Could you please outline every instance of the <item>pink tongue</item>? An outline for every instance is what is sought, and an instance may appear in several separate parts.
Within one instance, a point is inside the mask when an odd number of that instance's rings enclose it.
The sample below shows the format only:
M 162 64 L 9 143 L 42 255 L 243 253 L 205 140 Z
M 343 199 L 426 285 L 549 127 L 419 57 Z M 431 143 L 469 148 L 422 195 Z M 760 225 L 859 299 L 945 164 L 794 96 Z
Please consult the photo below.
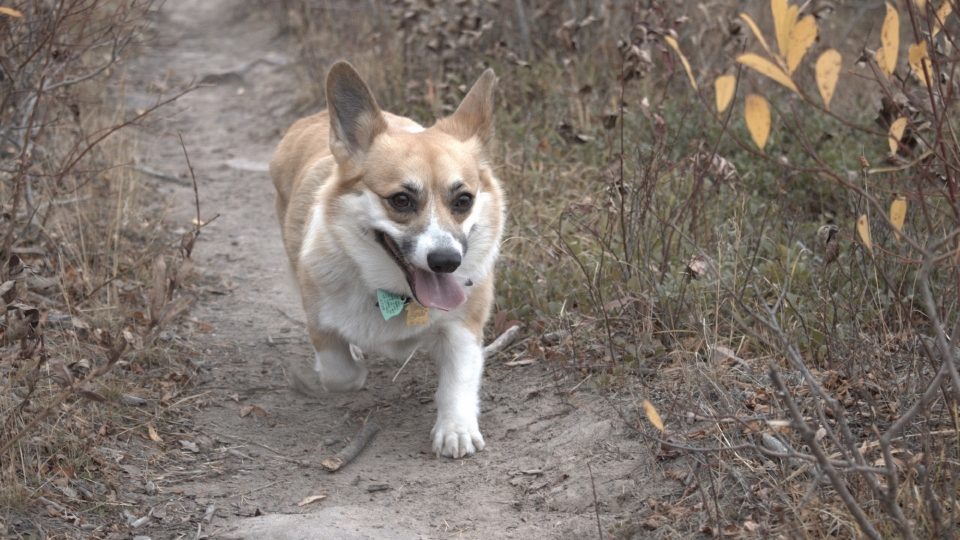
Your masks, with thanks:
M 450 273 L 436 273 L 415 268 L 415 293 L 420 304 L 426 307 L 450 311 L 462 305 L 466 300 L 466 294 Z

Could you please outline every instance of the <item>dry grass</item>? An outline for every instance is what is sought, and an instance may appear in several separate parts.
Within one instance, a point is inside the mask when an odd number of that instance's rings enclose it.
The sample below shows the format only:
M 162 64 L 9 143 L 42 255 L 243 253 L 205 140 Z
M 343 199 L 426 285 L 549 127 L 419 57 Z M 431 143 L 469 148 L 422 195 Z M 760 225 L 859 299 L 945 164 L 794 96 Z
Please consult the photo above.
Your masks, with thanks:
M 155 109 L 128 112 L 104 82 L 116 79 L 118 62 L 135 47 L 143 32 L 145 15 L 155 8 L 153 1 L 109 2 L 71 0 L 56 3 L 16 2 L 10 5 L 20 16 L 0 15 L 0 200 L 3 210 L 0 233 L 4 309 L 0 367 L 0 536 L 20 537 L 83 524 L 97 527 L 117 517 L 116 463 L 105 462 L 101 450 L 111 447 L 145 418 L 127 396 L 143 392 L 147 380 L 186 380 L 179 352 L 168 344 L 156 345 L 157 334 L 190 304 L 177 290 L 189 271 L 194 232 L 182 239 L 165 233 L 160 226 L 161 212 L 133 166 L 136 140 L 126 128 L 144 123 Z M 165 393 L 183 388 L 164 388 Z

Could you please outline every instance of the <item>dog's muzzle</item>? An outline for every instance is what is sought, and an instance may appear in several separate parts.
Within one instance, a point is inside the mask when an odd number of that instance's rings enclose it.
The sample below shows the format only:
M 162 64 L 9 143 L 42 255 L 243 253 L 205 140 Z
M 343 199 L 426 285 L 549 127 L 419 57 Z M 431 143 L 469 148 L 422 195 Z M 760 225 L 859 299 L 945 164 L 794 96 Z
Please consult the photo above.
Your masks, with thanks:
M 396 242 L 387 234 L 379 230 L 374 232 L 376 240 L 391 256 L 403 273 L 416 301 L 424 306 L 449 311 L 457 308 L 466 301 L 466 294 L 451 274 L 462 264 L 462 258 L 459 252 L 449 248 L 436 250 L 428 254 L 427 260 L 430 270 L 424 270 L 409 263 Z

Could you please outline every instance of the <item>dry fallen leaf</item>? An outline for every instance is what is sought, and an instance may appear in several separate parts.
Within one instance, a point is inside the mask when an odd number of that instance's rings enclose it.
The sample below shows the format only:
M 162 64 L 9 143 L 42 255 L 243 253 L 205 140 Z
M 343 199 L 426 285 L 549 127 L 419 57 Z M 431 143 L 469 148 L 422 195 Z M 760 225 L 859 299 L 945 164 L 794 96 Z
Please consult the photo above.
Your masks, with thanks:
M 308 496 L 297 504 L 298 507 L 302 507 L 308 504 L 321 500 L 325 499 L 329 496 L 326 492 L 325 494 Z
M 744 114 L 748 129 L 755 142 L 761 151 L 763 151 L 768 139 L 771 127 L 771 123 L 769 106 L 765 98 L 757 94 L 750 94 L 746 97 Z
M 839 227 L 831 224 L 822 226 L 817 233 L 817 240 L 824 249 L 823 262 L 824 268 L 837 259 L 840 249 L 840 242 L 836 235 L 839 231 Z
M 841 69 L 842 63 L 842 55 L 834 49 L 830 49 L 821 54 L 816 63 L 815 72 L 817 83 L 826 109 L 829 110 L 830 102 L 834 93 Z
M 645 399 L 644 399 L 642 403 L 645 413 L 649 421 L 662 432 L 664 432 L 664 426 L 662 421 L 658 413 L 652 403 Z
M 743 360 L 737 357 L 734 351 L 722 345 L 708 345 L 707 349 L 708 353 L 707 356 L 708 360 L 711 364 L 715 364 L 726 361 L 731 359 L 736 362 L 742 362 Z
M 267 414 L 262 408 L 256 405 L 247 405 L 241 409 L 240 413 L 240 417 L 244 417 L 250 414 L 251 412 L 262 416 L 266 416 Z
M 11 8 L 5 7 L 0 7 L 0 14 L 4 14 L 16 18 L 21 18 L 23 14 L 19 11 Z
M 152 441 L 157 442 L 163 442 L 163 439 L 160 437 L 152 424 L 148 424 L 148 431 L 149 437 Z

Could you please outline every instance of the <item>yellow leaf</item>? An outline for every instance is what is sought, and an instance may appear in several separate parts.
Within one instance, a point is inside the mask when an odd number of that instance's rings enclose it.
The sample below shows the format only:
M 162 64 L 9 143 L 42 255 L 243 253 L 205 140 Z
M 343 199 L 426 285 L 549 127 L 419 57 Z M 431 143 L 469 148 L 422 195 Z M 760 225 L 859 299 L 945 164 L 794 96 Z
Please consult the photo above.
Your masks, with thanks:
M 943 0 L 940 6 L 935 13 L 935 21 L 931 35 L 936 36 L 942 28 L 943 24 L 948 16 L 952 13 L 952 0 Z
M 762 152 L 769 136 L 771 127 L 771 123 L 769 106 L 765 98 L 757 94 L 750 94 L 746 97 L 745 104 L 745 119 L 751 135 Z
M 664 431 L 664 425 L 658 413 L 653 405 L 648 400 L 644 399 L 642 403 L 646 415 L 648 419 L 656 428 L 662 432 Z
M 899 242 L 900 236 L 900 232 L 904 223 L 907 209 L 907 203 L 905 197 L 899 196 L 891 203 L 890 212 L 890 219 L 897 229 L 894 232 L 896 238 Z
M 889 78 L 895 70 L 899 47 L 899 16 L 897 11 L 891 4 L 887 3 L 886 6 L 887 11 L 881 31 L 881 39 L 882 49 L 877 51 L 876 56 L 877 63 L 885 75 Z
M 889 134 L 888 141 L 891 153 L 896 154 L 899 144 L 907 124 L 907 119 L 903 117 L 893 121 L 889 129 Z
M 928 78 L 932 79 L 933 75 L 933 66 L 927 52 L 927 42 L 924 41 L 918 44 L 911 44 L 908 49 L 908 61 L 912 69 L 923 85 L 928 86 Z
M 861 215 L 857 222 L 857 230 L 864 244 L 867 248 L 872 255 L 872 245 L 868 221 L 866 215 Z
M 885 55 L 882 47 L 876 50 L 874 54 L 874 58 L 876 63 L 885 77 L 890 77 L 887 73 L 885 68 L 886 64 Z
M 688 75 L 691 84 L 695 91 L 699 91 L 699 89 L 687 59 L 680 50 L 678 44 L 674 38 L 670 36 L 664 36 L 664 38 L 669 45 L 673 48 L 679 57 Z
M 0 14 L 4 14 L 16 18 L 21 18 L 23 14 L 19 11 L 11 8 L 4 7 L 0 7 Z
M 790 45 L 789 39 L 797 23 L 798 17 L 798 12 L 799 8 L 795 5 L 789 6 L 785 21 L 787 41 L 787 49 L 781 51 L 781 59 L 786 59 Z M 782 65 L 785 62 L 781 62 Z
M 797 87 L 787 73 L 786 73 L 779 67 L 768 60 L 755 54 L 749 53 L 737 57 L 736 61 L 754 69 L 761 74 L 766 76 L 783 85 L 793 91 L 799 93 Z
M 773 57 L 774 56 L 755 22 L 745 13 L 741 13 L 740 18 L 746 22 L 751 29 L 751 30 L 763 47 L 769 56 Z
M 924 14 L 927 2 L 927 0 L 914 0 L 914 2 L 920 14 Z M 947 3 L 949 3 L 949 0 L 947 0 Z
M 815 17 L 808 15 L 794 25 L 791 32 L 790 37 L 789 47 L 786 54 L 786 61 L 789 74 L 793 74 L 800 61 L 815 41 L 817 36 L 817 26 Z
M 148 434 L 150 439 L 155 442 L 163 442 L 162 438 L 160 437 L 152 424 L 148 424 Z
M 719 77 L 715 80 L 716 104 L 718 113 L 722 113 L 728 106 L 734 97 L 736 88 L 736 78 L 732 75 L 724 75 Z
M 785 56 L 789 46 L 790 28 L 793 21 L 789 20 L 790 14 L 790 10 L 788 4 L 788 0 L 771 0 L 771 11 L 774 23 L 778 49 L 781 56 Z
M 840 53 L 833 49 L 829 49 L 821 54 L 816 63 L 815 70 L 817 84 L 824 102 L 825 107 L 829 110 L 829 106 L 840 74 L 842 63 L 842 58 Z

